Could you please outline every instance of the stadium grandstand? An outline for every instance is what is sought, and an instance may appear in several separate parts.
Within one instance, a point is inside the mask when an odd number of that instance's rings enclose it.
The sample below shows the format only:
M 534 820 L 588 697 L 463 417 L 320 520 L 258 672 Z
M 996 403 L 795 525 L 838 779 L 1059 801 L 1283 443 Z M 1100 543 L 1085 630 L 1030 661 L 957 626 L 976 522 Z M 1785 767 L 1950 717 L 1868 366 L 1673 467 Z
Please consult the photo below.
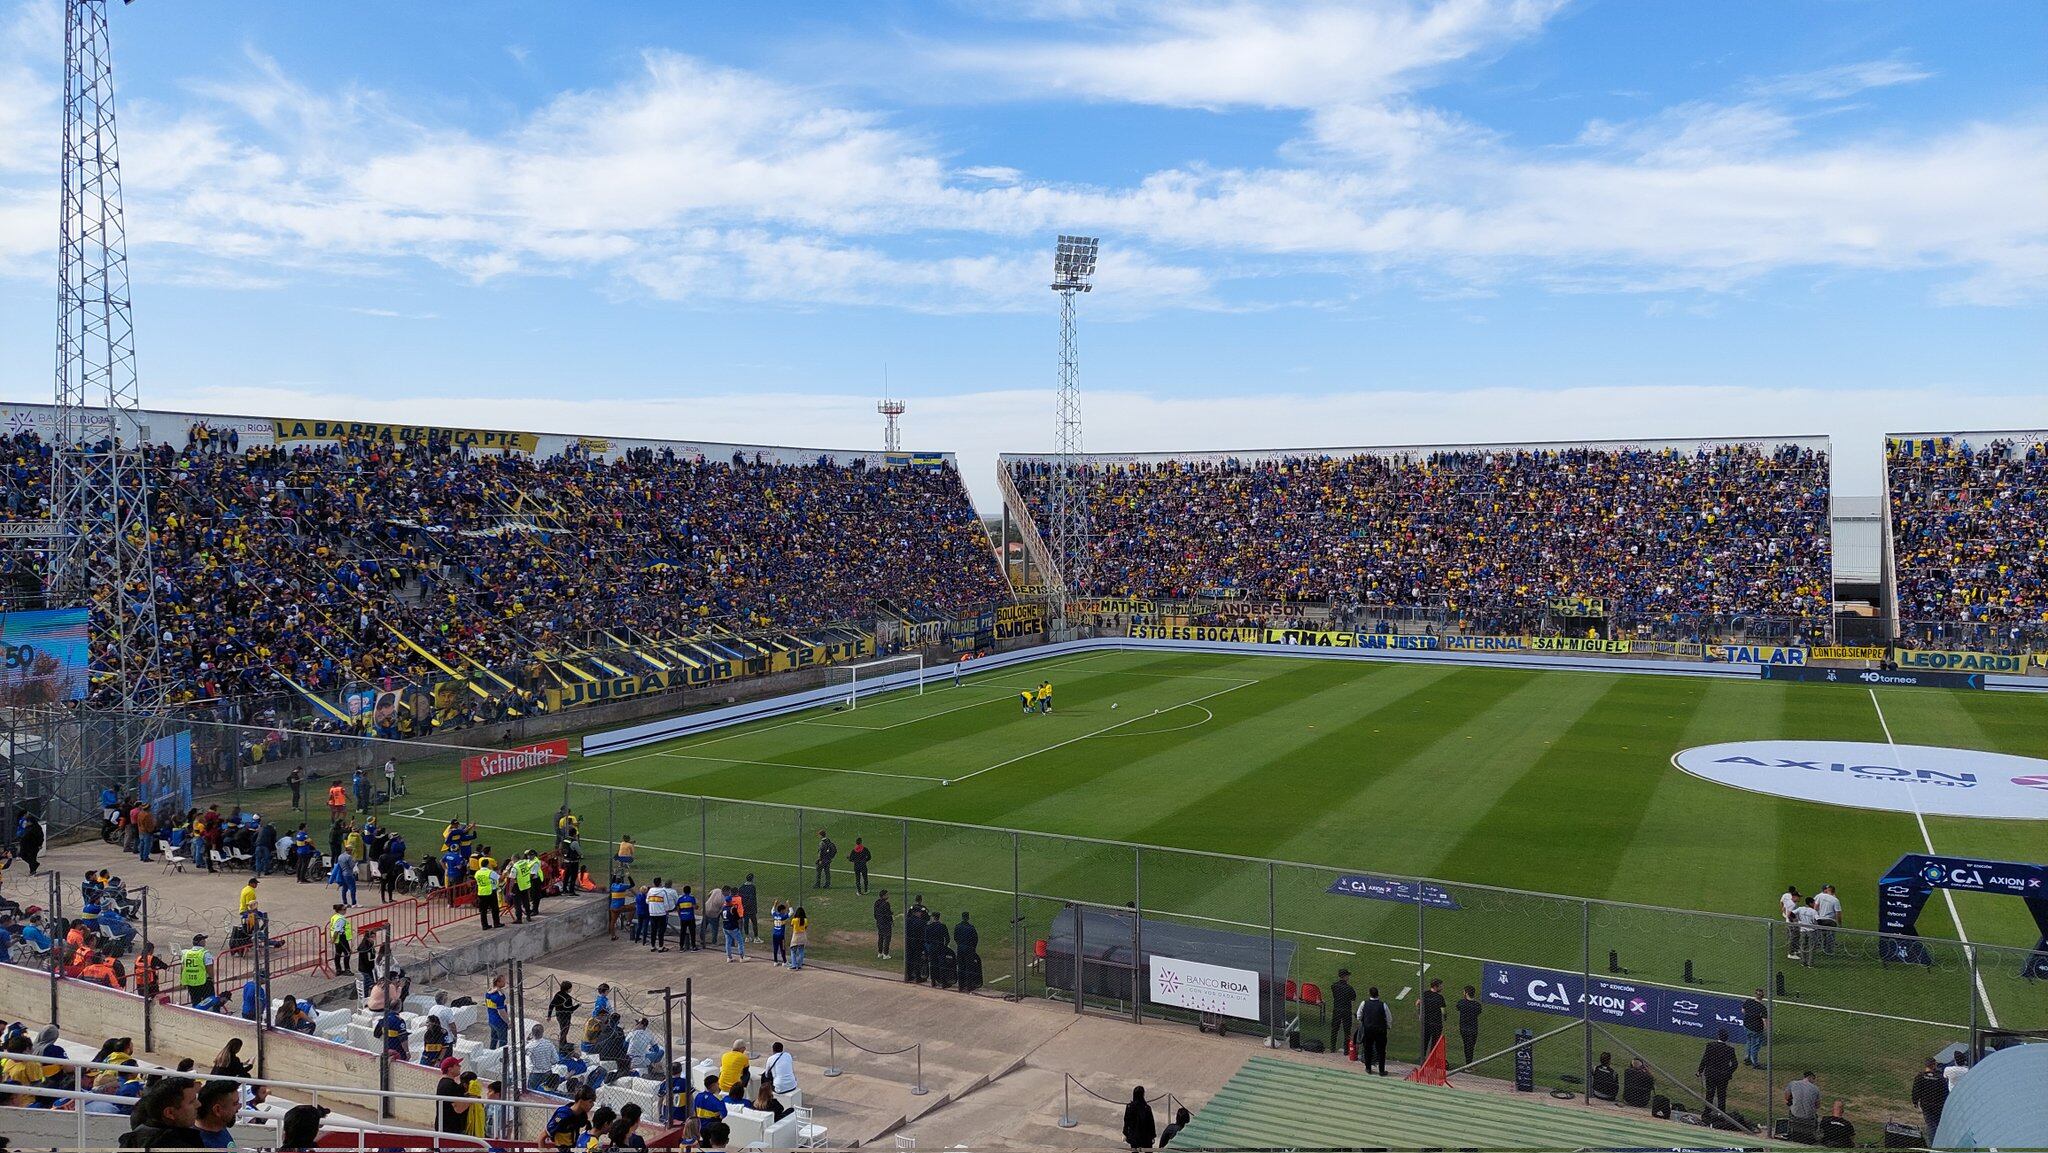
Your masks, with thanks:
M 1900 643 L 1939 649 L 1984 649 L 2013 654 L 2048 647 L 2048 431 L 1898 434 L 1887 439 L 1885 459 L 1894 595 Z
M 1084 458 L 1092 551 L 1085 592 L 1104 596 L 1244 598 L 1267 603 L 1329 605 L 1345 621 L 1418 620 L 1481 633 L 1534 631 L 1603 616 L 1616 634 L 1699 642 L 1733 635 L 1807 641 L 1828 635 L 1832 607 L 1829 445 L 1824 437 L 1750 441 L 1426 446 L 1187 454 L 1092 454 Z M 1022 525 L 1044 517 L 1057 458 L 1006 455 L 1002 462 L 1007 515 Z
M 439 727 L 547 708 L 548 689 L 850 640 L 872 631 L 875 617 L 928 622 L 1004 601 L 1008 594 L 950 454 L 838 451 L 156 412 L 147 414 L 162 670 L 170 703 L 231 720 L 304 716 L 324 725 L 365 715 L 357 685 L 441 695 L 437 707 L 387 711 L 388 728 Z M 8 518 L 34 520 L 47 514 L 49 406 L 5 405 Z M 38 597 L 39 554 L 16 549 L 6 557 L 16 600 Z

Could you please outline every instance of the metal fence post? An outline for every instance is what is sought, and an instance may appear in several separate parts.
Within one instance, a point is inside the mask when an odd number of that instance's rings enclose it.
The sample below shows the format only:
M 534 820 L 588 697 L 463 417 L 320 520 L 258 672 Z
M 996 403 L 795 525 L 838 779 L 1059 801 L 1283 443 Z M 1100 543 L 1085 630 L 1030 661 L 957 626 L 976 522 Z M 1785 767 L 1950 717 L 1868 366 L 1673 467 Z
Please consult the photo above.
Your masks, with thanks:
M 1142 1024 L 1145 963 L 1144 959 L 1142 926 L 1144 911 L 1142 892 L 1142 847 L 1134 847 L 1132 852 L 1133 860 L 1133 911 L 1132 1020 Z
M 798 906 L 803 904 L 805 877 L 804 844 L 804 810 L 799 806 L 795 811 L 796 833 L 795 860 L 797 874 Z
M 1963 945 L 1967 967 L 1967 978 L 1966 993 L 1970 1007 L 1969 1056 L 1971 1065 L 1975 1065 L 1980 1056 L 1978 1049 L 1979 1009 L 1977 990 L 1979 979 L 1977 951 L 1974 945 Z
M 1026 994 L 1027 976 L 1028 972 L 1024 958 L 1023 942 L 1025 935 L 1022 930 L 1023 920 L 1021 909 L 1021 861 L 1020 834 L 1013 830 L 1011 834 L 1013 854 L 1013 867 L 1012 888 L 1013 906 L 1011 924 L 1013 948 L 1013 976 L 1012 999 L 1021 1000 Z
M 1585 1091 L 1581 1096 L 1581 1105 L 1591 1105 L 1591 1075 L 1593 1068 L 1593 1048 L 1592 1027 L 1590 1019 L 1591 992 L 1590 959 L 1591 950 L 1590 937 L 1590 901 L 1582 900 L 1581 1017 L 1581 1028 L 1583 1036 L 1583 1052 L 1582 1081 Z
M 48 919 L 53 944 L 49 954 L 49 975 L 50 1025 L 61 1027 L 59 1004 L 60 959 L 62 955 L 65 935 L 61 907 L 61 873 L 53 870 L 49 873 L 48 906 L 51 914 Z
M 154 1052 L 154 1012 L 155 996 L 145 994 L 142 999 L 143 1051 Z M 139 903 L 140 939 L 145 950 L 152 953 L 149 923 L 149 888 L 146 884 L 138 889 Z M 143 982 L 143 975 L 140 968 L 131 976 L 140 994 Z
M 1269 860 L 1266 866 L 1268 877 L 1268 920 L 1269 940 L 1268 999 L 1266 1007 L 1268 1033 L 1267 1044 L 1268 1048 L 1278 1048 L 1280 1043 L 1275 1032 L 1276 1019 L 1279 1015 L 1273 1001 L 1284 997 L 1284 990 L 1280 983 L 1281 979 L 1277 970 L 1277 879 L 1276 866 Z M 1280 1005 L 1284 1012 L 1284 999 Z
M 1414 878 L 1409 883 L 1413 884 L 1415 897 L 1417 953 L 1416 988 L 1420 990 L 1427 990 L 1426 976 L 1428 967 L 1426 956 L 1426 906 L 1422 899 L 1422 878 Z M 1427 1053 L 1423 1053 L 1418 1059 L 1418 1064 L 1427 1059 Z
M 606 846 L 616 865 L 618 839 L 618 832 L 615 825 L 616 791 L 607 787 L 605 796 L 607 803 Z M 608 867 L 607 872 L 613 871 Z
M 1774 1064 L 1775 1037 L 1779 1027 L 1778 1015 L 1775 1002 L 1777 965 L 1776 942 L 1777 922 L 1767 922 L 1765 926 L 1766 966 L 1764 977 L 1765 1013 L 1766 1022 L 1764 1052 L 1766 1120 L 1764 1132 L 1774 1132 L 1777 1103 L 1775 1087 Z
M 708 862 L 710 854 L 708 831 L 708 796 L 698 796 L 700 819 L 700 834 L 699 855 L 700 861 L 698 895 L 701 900 L 708 892 Z

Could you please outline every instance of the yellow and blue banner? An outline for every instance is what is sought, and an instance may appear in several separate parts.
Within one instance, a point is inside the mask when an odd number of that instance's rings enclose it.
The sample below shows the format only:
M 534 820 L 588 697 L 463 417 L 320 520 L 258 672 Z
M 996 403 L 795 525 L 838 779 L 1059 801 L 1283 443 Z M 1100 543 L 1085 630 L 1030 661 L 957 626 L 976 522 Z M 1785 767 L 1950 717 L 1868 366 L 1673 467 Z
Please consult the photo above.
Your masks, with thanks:
M 1900 668 L 1993 673 L 2025 673 L 2027 662 L 2025 656 L 1964 651 L 1892 649 L 1892 659 Z

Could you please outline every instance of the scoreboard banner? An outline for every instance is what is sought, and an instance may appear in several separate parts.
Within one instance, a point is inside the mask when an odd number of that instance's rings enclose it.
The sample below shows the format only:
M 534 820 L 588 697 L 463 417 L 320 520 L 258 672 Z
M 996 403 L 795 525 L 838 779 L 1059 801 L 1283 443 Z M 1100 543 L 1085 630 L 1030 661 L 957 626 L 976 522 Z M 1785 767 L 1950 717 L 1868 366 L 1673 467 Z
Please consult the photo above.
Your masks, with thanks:
M 84 607 L 0 613 L 0 687 L 0 706 L 13 707 L 81 700 L 87 695 L 90 678 L 89 610 Z
M 1892 649 L 1892 661 L 1901 669 L 1917 669 L 1962 672 L 2007 673 L 2025 673 L 2027 662 L 2025 657 L 2017 655 L 1962 651 Z
M 1594 977 L 1589 981 L 1583 974 L 1487 961 L 1483 967 L 1482 1000 L 1489 1004 L 1567 1017 L 1587 1016 L 1619 1025 L 1712 1039 L 1718 1029 L 1727 1029 L 1732 1043 L 1743 1044 L 1747 1035 L 1742 1026 L 1741 997 Z

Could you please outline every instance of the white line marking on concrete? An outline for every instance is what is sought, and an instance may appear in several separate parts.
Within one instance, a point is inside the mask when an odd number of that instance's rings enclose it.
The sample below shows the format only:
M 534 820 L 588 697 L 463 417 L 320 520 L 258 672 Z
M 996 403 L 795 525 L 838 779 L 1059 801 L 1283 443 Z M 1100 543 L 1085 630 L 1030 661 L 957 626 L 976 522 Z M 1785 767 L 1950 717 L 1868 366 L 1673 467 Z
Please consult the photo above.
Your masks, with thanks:
M 1975 951 L 1961 921 L 1951 890 L 1944 887 L 1941 891 L 1960 940 L 1968 956 L 1974 961 Z M 1929 855 L 1936 854 L 1926 822 L 1918 804 L 1916 790 L 1911 778 L 1905 778 L 1907 797 L 1913 802 L 1915 819 Z M 1892 750 L 1894 767 L 1904 771 L 1893 736 L 1874 688 L 1870 687 L 1868 691 L 1888 744 Z M 1978 968 L 1973 962 L 1972 966 L 1978 995 L 1984 1006 L 1986 1018 L 1993 1028 L 1998 1028 L 1999 1022 Z

